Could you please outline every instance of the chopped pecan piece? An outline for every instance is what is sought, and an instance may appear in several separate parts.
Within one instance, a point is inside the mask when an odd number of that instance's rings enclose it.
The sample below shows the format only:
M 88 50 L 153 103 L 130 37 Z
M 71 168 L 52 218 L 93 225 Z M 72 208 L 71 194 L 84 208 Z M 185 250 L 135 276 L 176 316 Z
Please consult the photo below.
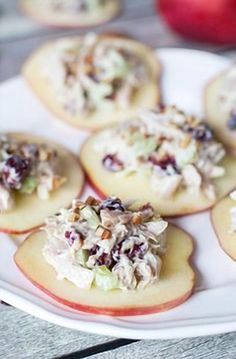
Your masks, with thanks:
M 79 214 L 73 212 L 73 214 L 72 212 L 69 218 L 69 221 L 72 222 L 77 222 L 75 221 L 79 220 Z
M 54 175 L 53 182 L 53 189 L 55 189 L 59 188 L 62 184 L 66 182 L 66 178 L 65 177 L 55 176 Z
M 79 215 L 80 213 L 80 211 L 81 209 L 77 207 L 75 207 L 74 209 L 73 207 L 73 212 Z
M 85 201 L 86 205 L 95 206 L 100 204 L 100 201 L 95 198 L 91 196 L 89 196 L 86 201 L 86 203 Z
M 134 214 L 132 218 L 132 223 L 136 225 L 138 225 L 142 223 L 142 218 L 140 214 Z
M 96 234 L 100 237 L 102 238 L 100 239 L 106 240 L 110 238 L 111 238 L 111 231 L 107 229 L 100 225 L 101 226 L 98 226 L 96 230 Z
M 77 199 L 75 200 L 73 200 L 73 211 L 75 211 L 75 209 L 80 210 L 81 210 L 86 206 L 81 200 Z

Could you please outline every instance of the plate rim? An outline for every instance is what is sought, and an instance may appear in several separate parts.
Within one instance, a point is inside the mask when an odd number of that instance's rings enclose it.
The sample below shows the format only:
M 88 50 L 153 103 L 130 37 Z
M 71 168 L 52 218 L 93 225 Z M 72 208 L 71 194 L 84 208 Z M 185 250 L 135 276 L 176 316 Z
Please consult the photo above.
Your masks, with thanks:
M 188 320 L 169 320 L 170 323 L 183 323 L 183 326 L 166 326 L 166 328 L 146 328 L 137 326 L 137 328 L 131 328 L 126 326 L 122 326 L 122 318 L 130 318 L 128 317 L 116 317 L 114 318 L 121 321 L 120 325 L 118 322 L 114 324 L 101 322 L 92 319 L 92 317 L 97 318 L 109 318 L 109 316 L 103 316 L 92 314 L 90 319 L 82 320 L 69 318 L 49 310 L 40 305 L 33 302 L 26 298 L 28 296 L 37 297 L 33 294 L 29 293 L 25 290 L 17 287 L 1 279 L 0 280 L 0 298 L 9 304 L 33 316 L 70 329 L 82 331 L 89 333 L 100 334 L 102 328 L 102 335 L 109 336 L 113 336 L 118 338 L 141 339 L 167 339 L 190 338 L 200 336 L 216 335 L 219 334 L 236 331 L 236 313 L 233 317 L 231 314 L 217 317 L 208 317 L 205 319 L 199 318 L 192 318 Z M 45 299 L 39 298 L 40 301 L 48 305 L 57 307 L 57 303 L 50 303 Z M 189 322 L 187 321 L 197 322 L 193 324 L 185 324 L 182 322 Z M 15 291 L 18 291 L 24 294 L 16 294 Z M 207 319 L 214 319 L 209 322 Z M 143 316 L 135 316 L 140 318 Z

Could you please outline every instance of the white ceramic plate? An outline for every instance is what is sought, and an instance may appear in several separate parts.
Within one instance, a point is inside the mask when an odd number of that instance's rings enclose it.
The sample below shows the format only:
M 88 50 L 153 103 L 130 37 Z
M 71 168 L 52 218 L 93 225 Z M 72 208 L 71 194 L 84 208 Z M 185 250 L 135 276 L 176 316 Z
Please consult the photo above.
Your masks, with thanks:
M 120 337 L 149 339 L 187 337 L 220 333 L 236 330 L 236 265 L 221 249 L 211 227 L 209 219 L 209 212 L 182 218 L 174 221 L 192 234 L 196 242 L 196 248 L 193 260 L 198 276 L 195 292 L 188 301 L 172 310 L 160 314 L 132 317 L 124 317 L 114 318 L 75 312 L 58 304 L 33 286 L 19 271 L 14 264 L 13 255 L 18 244 L 5 235 L 0 233 L 0 298 L 5 301 L 33 315 L 59 325 L 89 332 Z M 230 64 L 230 60 L 208 53 L 190 50 L 174 49 L 162 49 L 157 52 L 163 64 L 163 81 L 164 101 L 170 104 L 174 103 L 193 113 L 202 114 L 202 91 L 205 84 L 210 78 Z M 42 106 L 27 87 L 20 76 L 4 83 L 0 87 L 0 131 L 17 130 L 26 131 L 50 137 L 59 141 L 76 152 L 87 134 L 71 128 L 58 121 L 54 121 L 52 117 Z M 87 188 L 87 193 L 92 191 Z

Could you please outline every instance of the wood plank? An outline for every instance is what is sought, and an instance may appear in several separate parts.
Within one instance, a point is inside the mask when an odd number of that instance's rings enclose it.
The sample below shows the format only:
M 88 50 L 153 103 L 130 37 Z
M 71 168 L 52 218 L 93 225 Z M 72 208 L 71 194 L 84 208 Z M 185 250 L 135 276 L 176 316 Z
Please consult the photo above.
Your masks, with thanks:
M 122 346 L 117 349 L 111 350 L 110 345 L 106 346 L 103 344 L 114 340 L 112 338 L 78 332 L 56 326 L 28 315 L 13 308 L 5 307 L 2 306 L 0 314 L 0 349 L 1 347 L 0 357 L 5 359 L 12 358 L 23 359 L 38 358 L 43 359 L 64 356 L 64 359 L 70 359 L 74 357 L 81 358 L 90 355 L 95 351 L 101 354 L 92 355 L 91 358 L 101 359 L 124 358 L 172 358 L 194 358 L 203 359 L 207 358 L 218 359 L 234 359 L 236 356 L 236 333 L 213 336 L 185 339 L 171 340 L 143 341 Z M 103 351 L 109 349 L 108 353 Z M 93 348 L 88 350 L 89 346 Z
M 236 359 L 236 333 L 232 333 L 228 334 L 214 336 L 200 337 L 187 339 L 171 340 L 147 340 L 131 344 L 111 351 L 90 356 L 91 359 L 126 359 L 143 358 L 147 359 L 151 358 L 162 359 Z
M 0 358 L 5 359 L 13 358 L 18 359 L 33 359 L 37 358 L 44 359 L 57 357 L 80 350 L 112 340 L 112 338 L 103 336 L 87 334 L 83 332 L 75 331 L 64 328 L 54 325 L 42 320 L 37 319 L 11 307 L 5 307 L 1 306 L 0 315 Z
M 140 340 L 124 339 L 116 339 L 105 343 L 96 345 L 82 350 L 62 356 L 60 359 L 68 359 L 85 358 L 89 357 L 94 356 L 101 353 L 108 352 L 115 349 L 123 347 L 135 342 L 137 342 Z
M 28 315 L 13 308 L 5 307 L 0 310 L 0 358 L 8 359 L 12 358 L 23 359 L 33 359 L 35 358 L 46 359 L 64 356 L 63 359 L 69 359 L 87 357 L 102 359 L 160 358 L 166 359 L 173 358 L 177 359 L 184 358 L 188 359 L 192 358 L 205 359 L 234 359 L 236 356 L 236 333 L 213 336 L 173 340 L 148 340 L 132 343 L 115 340 L 111 338 L 74 331 L 51 324 Z M 113 350 L 114 345 L 119 348 Z M 94 352 L 98 354 L 93 355 Z

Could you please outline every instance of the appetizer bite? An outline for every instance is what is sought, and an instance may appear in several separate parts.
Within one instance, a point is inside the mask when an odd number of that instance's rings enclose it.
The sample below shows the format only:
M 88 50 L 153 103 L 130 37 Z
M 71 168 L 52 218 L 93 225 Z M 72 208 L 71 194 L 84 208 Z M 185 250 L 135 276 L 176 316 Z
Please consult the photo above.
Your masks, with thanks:
M 216 204 L 212 209 L 211 216 L 213 227 L 218 238 L 221 246 L 226 253 L 234 260 L 236 261 L 236 192 L 235 190 L 232 192 L 223 199 Z
M 118 198 L 111 197 L 101 201 L 89 196 L 85 203 L 78 200 L 74 200 L 70 209 L 63 209 L 57 214 L 48 218 L 45 227 L 40 231 L 31 234 L 21 245 L 15 255 L 15 263 L 31 282 L 57 301 L 74 309 L 92 313 L 112 315 L 135 315 L 153 313 L 167 310 L 180 304 L 186 300 L 192 292 L 194 284 L 194 273 L 189 263 L 189 258 L 193 250 L 192 240 L 189 235 L 177 227 L 170 225 L 159 216 L 154 214 L 153 208 L 148 204 L 144 205 L 135 212 L 130 211 Z
M 99 25 L 108 21 L 115 17 L 120 12 L 121 4 L 119 0 L 21 0 L 20 4 L 22 11 L 34 19 L 45 25 L 67 28 L 65 27 L 83 27 Z
M 87 139 L 81 150 L 81 161 L 92 185 L 101 195 L 116 195 L 124 201 L 134 201 L 132 208 L 138 208 L 142 203 L 149 202 L 162 215 L 168 216 L 188 214 L 207 209 L 234 187 L 236 183 L 236 160 L 227 154 L 222 144 L 216 141 L 210 128 L 196 117 L 187 115 L 173 106 L 167 107 L 162 106 L 156 111 L 142 111 L 132 120 L 124 122 L 118 126 L 103 130 Z
M 11 133 L 13 134 L 0 135 L 0 231 L 15 234 L 22 234 L 28 232 L 44 223 L 45 217 L 53 214 L 59 210 L 62 206 L 68 206 L 73 198 L 80 194 L 83 186 L 84 178 L 82 171 L 75 156 L 61 146 L 43 138 L 38 137 L 27 134 Z
M 206 119 L 214 131 L 216 135 L 222 143 L 235 153 L 236 147 L 236 66 L 234 66 L 229 69 L 212 80 L 206 88 L 205 95 Z
M 97 129 L 121 120 L 128 116 L 132 116 L 139 107 L 151 108 L 159 103 L 159 86 L 158 82 L 160 70 L 160 65 L 153 51 L 144 45 L 131 39 L 113 35 L 101 36 L 89 34 L 83 37 L 76 37 L 59 39 L 44 46 L 34 53 L 24 65 L 23 72 L 25 77 L 32 88 L 46 106 L 59 118 L 75 126 L 90 129 Z

